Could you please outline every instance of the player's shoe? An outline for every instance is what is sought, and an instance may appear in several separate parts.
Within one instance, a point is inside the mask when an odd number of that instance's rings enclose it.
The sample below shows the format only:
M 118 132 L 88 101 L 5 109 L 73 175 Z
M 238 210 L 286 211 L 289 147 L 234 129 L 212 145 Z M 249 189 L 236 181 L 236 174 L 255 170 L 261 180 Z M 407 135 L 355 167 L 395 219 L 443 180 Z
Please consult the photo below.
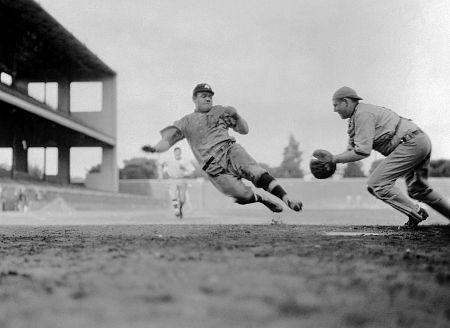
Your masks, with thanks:
M 290 198 L 286 195 L 283 199 L 283 200 L 289 208 L 293 210 L 298 212 L 302 210 L 302 206 L 303 206 L 302 202 L 297 200 L 294 200 Z
M 282 205 L 275 202 L 268 198 L 261 196 L 258 201 L 265 205 L 268 208 L 273 212 L 278 213 L 283 211 L 283 209 Z
M 416 228 L 419 223 L 427 219 L 429 215 L 426 210 L 418 206 L 418 210 L 417 213 L 409 215 L 409 220 L 404 224 L 403 228 L 408 229 L 412 229 Z

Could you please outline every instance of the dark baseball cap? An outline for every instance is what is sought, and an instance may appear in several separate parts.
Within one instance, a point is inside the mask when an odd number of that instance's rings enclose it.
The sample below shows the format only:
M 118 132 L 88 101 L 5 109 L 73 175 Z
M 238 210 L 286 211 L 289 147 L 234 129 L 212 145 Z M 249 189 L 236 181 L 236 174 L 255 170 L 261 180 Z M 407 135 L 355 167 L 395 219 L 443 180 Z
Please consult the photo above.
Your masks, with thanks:
M 208 92 L 214 95 L 214 93 L 210 85 L 206 83 L 202 83 L 197 85 L 196 86 L 193 91 L 193 93 L 194 97 L 197 93 L 202 92 Z
M 363 98 L 359 97 L 354 89 L 353 89 L 349 87 L 346 86 L 339 88 L 334 94 L 332 99 L 334 100 L 336 99 L 351 98 L 361 100 L 363 100 Z

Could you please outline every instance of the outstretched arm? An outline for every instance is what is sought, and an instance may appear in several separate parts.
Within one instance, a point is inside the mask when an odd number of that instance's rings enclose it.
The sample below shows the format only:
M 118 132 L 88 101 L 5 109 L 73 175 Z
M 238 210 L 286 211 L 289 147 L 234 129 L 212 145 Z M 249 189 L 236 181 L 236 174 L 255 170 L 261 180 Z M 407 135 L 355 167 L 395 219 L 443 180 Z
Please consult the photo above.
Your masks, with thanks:
M 167 139 L 162 139 L 154 146 L 148 145 L 144 145 L 142 148 L 143 151 L 153 153 L 155 152 L 158 153 L 164 152 L 170 149 L 171 146 Z
M 170 126 L 161 131 L 162 139 L 154 146 L 148 145 L 144 145 L 142 148 L 143 151 L 148 152 L 154 153 L 155 152 L 159 153 L 164 152 L 170 149 L 170 147 L 176 143 L 184 138 L 180 130 L 174 126 Z
M 368 157 L 368 155 L 359 154 L 357 153 L 353 150 L 347 150 L 340 154 L 334 155 L 333 156 L 333 162 L 338 163 L 345 163 L 358 161 Z

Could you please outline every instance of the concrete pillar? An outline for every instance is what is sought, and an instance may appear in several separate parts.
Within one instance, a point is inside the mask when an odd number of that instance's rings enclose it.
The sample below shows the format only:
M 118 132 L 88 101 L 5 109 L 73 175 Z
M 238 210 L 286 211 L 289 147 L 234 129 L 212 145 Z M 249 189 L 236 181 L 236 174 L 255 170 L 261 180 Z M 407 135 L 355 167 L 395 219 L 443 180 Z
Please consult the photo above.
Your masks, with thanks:
M 65 185 L 70 184 L 70 147 L 63 145 L 65 146 L 59 146 L 58 149 L 58 178 L 60 182 L 60 183 Z
M 119 173 L 116 158 L 117 157 L 116 152 L 116 147 L 112 148 L 102 148 L 102 155 L 101 172 L 103 179 L 102 179 L 104 184 L 100 189 L 116 192 L 118 192 L 119 180 Z
M 102 112 L 103 118 L 107 126 L 107 130 L 112 137 L 117 137 L 117 86 L 116 75 L 111 77 L 107 78 L 102 81 Z
M 116 160 L 116 148 L 110 147 L 102 148 L 102 161 L 100 167 L 100 172 L 92 172 L 87 174 L 85 184 L 87 188 L 92 189 L 115 192 L 119 192 L 119 174 L 117 165 Z
M 93 128 L 114 138 L 115 139 L 117 135 L 117 104 L 116 77 L 114 76 L 102 79 L 102 99 L 101 110 L 97 112 L 71 112 L 71 117 L 75 118 L 81 122 Z
M 70 81 L 68 80 L 61 80 L 59 81 L 58 82 L 58 111 L 66 113 L 70 113 Z
M 115 138 L 117 135 L 117 87 L 116 76 L 114 76 L 103 80 L 102 87 L 103 85 L 102 100 L 102 113 L 109 119 L 105 120 L 110 124 L 109 128 L 112 133 L 111 133 Z M 117 157 L 116 144 L 114 147 L 102 149 L 102 158 L 101 171 L 105 184 L 106 190 L 118 192 L 119 182 L 119 175 L 117 163 Z
M 116 76 L 111 76 L 102 80 L 102 107 L 100 112 L 72 112 L 70 116 L 91 127 L 113 138 L 115 144 L 104 146 L 102 152 L 103 157 L 101 167 L 101 172 L 89 174 L 86 179 L 86 185 L 88 188 L 118 192 L 118 174 L 116 148 L 117 132 L 117 87 Z

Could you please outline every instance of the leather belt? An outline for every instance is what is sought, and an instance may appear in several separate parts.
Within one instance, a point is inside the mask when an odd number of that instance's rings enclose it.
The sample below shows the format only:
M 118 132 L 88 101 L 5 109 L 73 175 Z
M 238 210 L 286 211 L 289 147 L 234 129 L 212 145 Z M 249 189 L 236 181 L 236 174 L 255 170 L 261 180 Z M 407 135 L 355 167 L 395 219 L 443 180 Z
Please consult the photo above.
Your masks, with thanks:
M 206 171 L 209 166 L 213 161 L 217 155 L 221 153 L 227 149 L 236 142 L 233 140 L 228 140 L 228 141 L 223 143 L 218 149 L 213 149 L 213 154 L 214 152 L 215 156 L 211 156 L 206 162 L 203 166 L 201 170 Z
M 403 143 L 404 143 L 410 140 L 419 134 L 423 132 L 421 129 L 419 129 L 409 132 L 403 136 L 400 140 L 400 144 Z

